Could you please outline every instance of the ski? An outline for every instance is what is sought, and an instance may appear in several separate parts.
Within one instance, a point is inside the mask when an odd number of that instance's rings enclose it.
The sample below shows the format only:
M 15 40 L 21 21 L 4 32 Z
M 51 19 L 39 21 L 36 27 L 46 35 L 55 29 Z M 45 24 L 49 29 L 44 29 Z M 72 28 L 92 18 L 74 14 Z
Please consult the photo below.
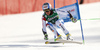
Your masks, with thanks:
M 46 41 L 45 44 L 54 44 L 63 43 L 61 42 L 52 42 Z
M 82 44 L 82 42 L 72 41 L 60 39 L 56 39 L 56 40 L 61 42 L 62 43 L 71 43 Z
M 80 44 L 84 44 L 82 42 L 72 41 L 60 39 L 56 41 L 60 41 L 58 42 L 52 42 L 46 41 L 45 44 L 55 44 L 64 43 L 62 44 L 67 43 L 71 43 Z

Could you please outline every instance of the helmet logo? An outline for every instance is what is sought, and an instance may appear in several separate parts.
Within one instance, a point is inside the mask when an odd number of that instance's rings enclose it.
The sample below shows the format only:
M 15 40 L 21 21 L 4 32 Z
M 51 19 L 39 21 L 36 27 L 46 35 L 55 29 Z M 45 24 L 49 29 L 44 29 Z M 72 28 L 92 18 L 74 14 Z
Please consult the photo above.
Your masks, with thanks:
M 48 5 L 44 5 L 43 7 L 44 9 L 48 9 Z

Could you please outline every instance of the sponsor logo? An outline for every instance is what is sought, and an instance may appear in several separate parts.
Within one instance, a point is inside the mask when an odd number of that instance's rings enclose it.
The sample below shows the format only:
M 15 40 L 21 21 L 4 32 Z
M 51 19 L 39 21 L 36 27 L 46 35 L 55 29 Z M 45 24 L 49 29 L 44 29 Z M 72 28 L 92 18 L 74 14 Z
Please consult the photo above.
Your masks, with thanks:
M 72 9 L 71 12 L 75 11 L 75 9 Z
M 47 8 L 47 6 L 44 6 L 44 8 Z
M 51 18 L 48 18 L 48 21 L 50 21 L 58 16 L 55 16 Z
M 57 9 L 57 11 L 64 12 L 70 11 L 68 10 L 66 11 Z M 76 11 L 75 10 L 75 9 L 71 9 L 70 12 Z

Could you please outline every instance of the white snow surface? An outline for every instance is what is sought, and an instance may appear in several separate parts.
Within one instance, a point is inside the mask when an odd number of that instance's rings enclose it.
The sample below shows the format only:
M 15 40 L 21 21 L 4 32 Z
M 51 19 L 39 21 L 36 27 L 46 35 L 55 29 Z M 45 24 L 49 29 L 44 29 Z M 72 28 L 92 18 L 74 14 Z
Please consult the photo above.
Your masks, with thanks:
M 43 11 L 37 11 L 39 12 L 25 13 L 21 14 L 7 15 L 0 16 L 0 50 L 100 50 L 100 20 L 82 20 L 83 31 L 85 44 L 80 45 L 80 44 L 67 43 L 63 45 L 62 43 L 60 44 L 45 44 L 44 35 L 43 37 L 42 28 L 42 22 L 41 18 L 43 13 Z M 95 2 L 97 3 L 93 3 L 80 5 L 79 4 L 80 10 L 81 19 L 87 19 L 100 18 L 100 2 Z M 65 23 L 65 27 L 68 29 L 75 41 L 79 41 L 82 42 L 82 37 L 80 25 L 80 21 L 76 22 L 78 23 L 73 23 L 71 22 Z M 52 32 L 47 28 L 47 30 L 49 37 L 50 41 L 53 41 L 54 36 Z M 58 28 L 58 32 L 62 34 L 64 36 L 65 36 L 61 30 L 59 29 Z

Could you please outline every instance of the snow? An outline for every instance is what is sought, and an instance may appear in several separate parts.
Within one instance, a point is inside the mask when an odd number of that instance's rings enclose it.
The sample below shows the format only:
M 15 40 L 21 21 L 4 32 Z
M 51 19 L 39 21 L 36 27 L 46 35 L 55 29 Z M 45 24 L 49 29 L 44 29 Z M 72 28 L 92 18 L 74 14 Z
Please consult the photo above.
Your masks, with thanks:
M 69 50 L 88 50 L 86 49 L 91 50 L 99 50 L 100 48 L 100 20 L 82 20 L 83 30 L 85 40 L 85 44 L 79 45 L 81 44 L 74 44 L 70 43 L 62 44 L 47 44 L 49 45 L 44 44 L 45 40 L 42 38 L 44 37 L 41 29 L 42 27 L 41 19 L 43 12 L 44 11 L 37 11 L 39 12 L 26 13 L 22 14 L 8 15 L 0 16 L 0 50 L 62 50 L 60 49 L 66 50 L 64 49 Z M 84 19 L 100 18 L 100 2 L 96 2 L 98 3 L 93 3 L 89 4 L 79 5 L 80 9 L 81 18 Z M 77 23 L 73 23 L 71 22 L 65 23 L 66 28 L 68 29 L 75 41 L 79 41 L 82 42 L 81 32 L 80 27 L 80 25 L 79 20 Z M 52 42 L 53 40 L 53 33 L 47 29 L 48 30 L 49 40 L 50 38 Z M 63 32 L 59 29 L 58 29 L 61 34 Z M 62 35 L 64 36 L 63 33 Z

